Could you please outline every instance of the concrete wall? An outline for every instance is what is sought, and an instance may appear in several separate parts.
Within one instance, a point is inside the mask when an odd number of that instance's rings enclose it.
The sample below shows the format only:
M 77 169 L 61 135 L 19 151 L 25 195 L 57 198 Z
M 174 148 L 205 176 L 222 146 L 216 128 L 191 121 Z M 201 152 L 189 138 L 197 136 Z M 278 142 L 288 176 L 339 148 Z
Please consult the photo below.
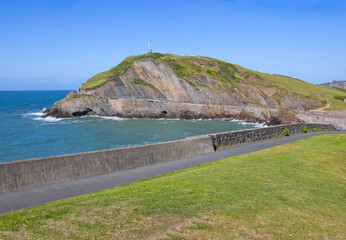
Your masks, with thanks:
M 9 192 L 54 183 L 105 174 L 117 171 L 149 165 L 188 157 L 211 152 L 216 148 L 223 146 L 252 142 L 272 138 L 277 134 L 281 134 L 286 126 L 292 134 L 300 133 L 304 125 L 310 130 L 317 128 L 324 130 L 332 131 L 336 129 L 332 125 L 320 124 L 292 124 L 290 125 L 283 125 L 264 128 L 246 130 L 227 132 L 187 138 L 183 140 L 146 145 L 115 149 L 82 153 L 41 158 L 9 162 L 0 163 L 0 193 Z
M 310 132 L 315 128 L 321 128 L 322 131 L 334 131 L 337 129 L 333 125 L 325 124 L 290 124 L 286 125 L 282 125 L 263 128 L 236 131 L 226 132 L 214 134 L 210 134 L 210 136 L 216 149 L 222 147 L 238 144 L 240 144 L 252 142 L 274 138 L 276 134 L 281 135 L 284 129 L 288 128 L 290 132 L 290 135 L 297 134 L 302 132 L 302 127 L 306 126 Z
M 146 145 L 115 149 L 82 153 L 41 158 L 17 161 L 0 163 L 0 193 L 2 193 L 44 185 L 64 181 L 105 174 L 117 171 L 144 166 L 188 157 L 209 152 L 213 152 L 214 148 L 210 136 L 196 136 L 198 137 L 189 138 L 182 140 Z
M 308 123 L 314 123 L 318 124 L 323 123 L 327 123 L 335 125 L 341 128 L 342 129 L 346 130 L 346 120 L 345 113 L 343 117 L 341 114 L 338 116 L 328 116 L 315 115 L 311 113 L 307 114 L 297 114 L 297 117 Z

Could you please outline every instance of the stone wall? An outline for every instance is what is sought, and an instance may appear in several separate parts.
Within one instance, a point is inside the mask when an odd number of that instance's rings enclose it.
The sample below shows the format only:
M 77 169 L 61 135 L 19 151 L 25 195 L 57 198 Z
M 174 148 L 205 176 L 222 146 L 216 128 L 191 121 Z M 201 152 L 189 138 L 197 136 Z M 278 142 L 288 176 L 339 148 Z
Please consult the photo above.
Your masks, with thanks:
M 182 140 L 130 147 L 107 150 L 57 156 L 0 163 L 0 193 L 9 192 L 54 183 L 105 174 L 117 171 L 144 166 L 188 157 L 215 151 L 210 136 L 198 136 Z
M 290 132 L 290 135 L 301 133 L 304 126 L 306 126 L 310 132 L 315 128 L 321 128 L 322 131 L 333 131 L 337 130 L 333 125 L 327 124 L 290 124 L 286 125 L 272 126 L 270 127 L 253 129 L 236 131 L 227 132 L 212 134 L 209 135 L 212 139 L 215 149 L 232 145 L 240 144 L 258 141 L 274 138 L 276 134 L 278 135 L 282 134 L 284 129 L 288 128 Z

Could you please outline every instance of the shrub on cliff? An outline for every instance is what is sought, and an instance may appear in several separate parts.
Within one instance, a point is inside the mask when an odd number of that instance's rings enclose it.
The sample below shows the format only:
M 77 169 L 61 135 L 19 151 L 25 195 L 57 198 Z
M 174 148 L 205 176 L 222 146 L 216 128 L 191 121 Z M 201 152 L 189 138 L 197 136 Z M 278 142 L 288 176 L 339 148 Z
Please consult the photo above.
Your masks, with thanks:
M 303 133 L 307 133 L 308 131 L 307 127 L 305 125 L 302 130 Z
M 206 72 L 210 75 L 213 76 L 215 75 L 215 73 L 211 67 L 209 67 Z
M 285 128 L 283 131 L 283 135 L 285 136 L 289 136 L 290 134 L 290 132 L 288 128 Z

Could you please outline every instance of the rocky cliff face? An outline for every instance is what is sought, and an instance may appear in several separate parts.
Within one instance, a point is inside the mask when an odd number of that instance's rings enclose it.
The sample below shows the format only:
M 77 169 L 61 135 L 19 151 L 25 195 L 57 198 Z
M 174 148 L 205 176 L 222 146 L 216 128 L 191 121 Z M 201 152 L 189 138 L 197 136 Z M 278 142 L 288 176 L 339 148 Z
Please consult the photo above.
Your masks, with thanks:
M 103 82 L 98 86 L 90 88 L 81 88 L 75 93 L 69 93 L 66 98 L 54 104 L 52 108 L 48 109 L 45 116 L 64 117 L 91 115 L 133 117 L 144 117 L 155 118 L 159 117 L 172 118 L 212 118 L 231 117 L 264 121 L 272 119 L 280 115 L 277 108 L 281 107 L 287 110 L 299 110 L 311 107 L 317 107 L 319 103 L 309 99 L 303 98 L 284 89 L 278 87 L 254 74 L 250 74 L 232 66 L 229 80 L 224 73 L 224 65 L 206 58 L 193 58 L 189 59 L 190 68 L 186 68 L 181 71 L 182 66 L 170 62 L 165 58 L 167 64 L 163 61 L 157 61 L 150 58 L 144 58 L 132 62 L 121 74 L 109 77 L 109 72 L 102 73 L 101 77 L 105 75 L 109 78 L 106 82 L 101 78 L 96 79 Z
M 320 85 L 331 87 L 334 87 L 339 88 L 346 89 L 346 81 L 333 81 L 326 83 Z

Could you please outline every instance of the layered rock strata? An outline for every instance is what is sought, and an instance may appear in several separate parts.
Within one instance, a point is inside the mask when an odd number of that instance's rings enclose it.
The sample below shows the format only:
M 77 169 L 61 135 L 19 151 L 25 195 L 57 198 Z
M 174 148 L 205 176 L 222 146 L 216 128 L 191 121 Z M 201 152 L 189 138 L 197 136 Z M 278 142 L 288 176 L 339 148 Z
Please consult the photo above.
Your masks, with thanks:
M 46 113 L 45 117 L 50 116 L 61 118 L 91 115 L 127 117 L 166 118 L 196 119 L 203 118 L 235 118 L 253 121 L 278 121 L 278 123 L 287 123 L 286 118 L 293 122 L 300 122 L 297 118 L 291 117 L 288 113 L 281 117 L 279 107 L 289 110 L 297 110 L 316 105 L 314 101 L 300 98 L 292 94 L 278 97 L 278 89 L 274 86 L 267 83 L 253 80 L 257 84 L 251 84 L 251 77 L 247 79 L 241 71 L 235 71 L 234 75 L 240 80 L 235 84 L 219 82 L 207 74 L 198 73 L 188 78 L 177 76 L 172 69 L 165 64 L 151 59 L 143 59 L 133 62 L 125 72 L 99 87 L 87 91 L 79 89 L 76 93 L 69 93 L 66 98 L 55 103 Z

